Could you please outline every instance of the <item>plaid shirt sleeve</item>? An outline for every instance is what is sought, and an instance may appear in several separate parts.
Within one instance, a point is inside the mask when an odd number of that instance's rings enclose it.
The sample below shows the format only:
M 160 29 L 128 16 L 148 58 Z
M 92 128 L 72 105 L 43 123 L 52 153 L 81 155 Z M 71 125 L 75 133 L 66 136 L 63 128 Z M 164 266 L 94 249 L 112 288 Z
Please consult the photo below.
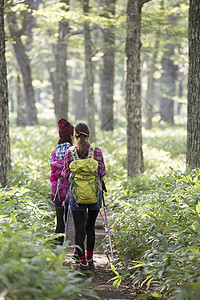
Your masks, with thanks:
M 69 164 L 70 166 L 70 164 L 73 160 L 72 152 L 70 150 L 69 148 L 65 154 L 64 159 L 64 165 L 61 175 L 67 179 L 68 180 L 69 180 L 70 172 Z
M 106 175 L 106 169 L 104 161 L 102 152 L 100 148 L 96 147 L 94 149 L 94 159 L 98 161 L 98 174 L 100 178 L 100 179 L 104 176 Z M 69 169 L 70 164 L 73 160 L 73 156 L 71 151 L 68 149 L 65 155 L 64 160 L 64 165 L 63 170 L 61 175 L 67 179 L 68 180 L 69 180 L 70 172 L 70 167 Z M 88 144 L 88 148 L 89 150 L 89 146 Z
M 100 179 L 104 176 L 106 175 L 106 169 L 104 161 L 103 154 L 100 148 L 96 147 L 94 149 L 94 159 L 98 161 L 98 174 L 100 178 Z

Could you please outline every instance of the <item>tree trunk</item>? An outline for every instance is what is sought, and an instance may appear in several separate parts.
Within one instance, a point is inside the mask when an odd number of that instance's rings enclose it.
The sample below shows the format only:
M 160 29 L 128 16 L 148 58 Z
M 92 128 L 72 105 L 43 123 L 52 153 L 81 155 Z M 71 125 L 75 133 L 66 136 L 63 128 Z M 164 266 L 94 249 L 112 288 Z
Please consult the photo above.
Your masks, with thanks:
M 160 41 L 156 40 L 154 48 L 155 49 L 153 55 L 151 62 L 150 71 L 149 73 L 148 84 L 147 102 L 147 117 L 146 128 L 148 129 L 152 129 L 152 125 L 153 109 L 153 103 L 155 87 L 155 83 L 154 74 L 156 70 L 156 64 L 157 56 L 158 52 L 159 42 Z
M 101 88 L 101 126 L 102 130 L 111 131 L 114 129 L 113 110 L 113 105 L 114 75 L 114 70 L 115 62 L 114 64 L 115 56 L 115 37 L 114 26 L 110 25 L 103 29 L 104 45 L 103 67 L 102 67 L 100 79 L 101 83 L 100 90 Z M 104 17 L 108 18 L 108 19 L 115 16 L 115 6 L 116 0 L 104 0 L 101 4 L 103 5 L 103 9 L 105 12 L 103 13 Z
M 9 127 L 9 118 L 8 101 L 8 97 L 7 74 L 6 68 L 5 49 L 5 43 L 4 20 L 4 0 L 0 0 L 0 33 L 1 31 L 0 38 L 0 71 L 1 69 L 0 76 L 0 146 L 1 144 L 0 151 L 0 183 L 2 187 L 5 187 L 7 183 L 7 170 L 11 170 L 10 151 Z
M 28 11 L 26 15 L 27 20 L 26 23 L 26 34 L 27 36 L 26 41 L 26 45 L 28 49 L 25 50 L 30 50 L 30 48 L 33 42 L 33 30 L 36 26 L 36 19 L 33 14 L 33 10 L 34 11 L 38 10 L 40 3 L 42 3 L 42 0 L 26 0 L 26 2 L 28 6 Z
M 53 98 L 54 112 L 56 116 L 57 114 L 56 108 L 57 110 L 56 101 L 56 87 L 57 89 L 56 82 L 56 71 L 52 71 L 52 66 L 51 62 L 47 62 L 46 64 L 49 75 L 49 79 L 51 83 L 52 89 Z M 55 52 L 57 51 L 54 51 L 54 47 L 52 47 L 53 51 L 52 50 L 53 54 L 53 57 L 55 57 L 55 61 L 53 63 L 54 67 L 56 64 L 56 56 Z
M 76 80 L 77 78 L 79 82 L 80 80 L 80 84 L 78 84 L 78 89 L 74 89 L 73 91 L 72 100 L 73 105 L 72 106 L 72 111 L 75 116 L 76 120 L 84 120 L 86 117 L 86 107 L 85 103 L 86 93 L 86 84 L 85 79 L 83 79 L 80 73 L 80 68 L 76 69 L 75 74 Z
M 176 87 L 177 73 L 178 67 L 174 63 L 174 54 L 175 44 L 173 43 L 168 42 L 165 46 L 165 50 L 163 54 L 162 63 L 162 69 L 163 71 L 161 75 L 161 88 L 160 111 L 160 115 L 161 119 L 160 120 L 168 123 L 172 125 L 174 125 L 174 97 L 176 94 Z M 172 26 L 176 26 L 177 22 L 177 16 L 172 14 L 169 16 L 169 20 Z M 174 39 L 176 38 L 173 33 L 168 37 L 168 40 Z M 161 5 L 161 9 L 164 9 L 164 3 L 162 0 Z M 175 4 L 175 7 L 179 5 Z
M 89 125 L 91 135 L 90 136 L 90 141 L 93 142 L 95 141 L 95 127 L 94 110 L 95 112 L 94 105 L 94 87 L 93 89 L 94 82 L 94 78 L 92 60 L 92 55 L 91 38 L 89 25 L 87 21 L 85 21 L 84 26 L 84 36 L 85 56 L 85 66 L 86 76 L 87 104 L 88 123 L 88 127 Z M 89 12 L 89 0 L 83 0 L 83 11 L 86 16 Z
M 69 31 L 69 22 L 64 19 L 63 20 L 59 22 L 59 32 L 57 49 L 56 66 L 56 93 L 55 98 L 56 108 L 55 108 L 57 120 L 58 119 L 62 117 L 68 118 L 68 91 L 67 70 L 66 60 L 67 58 L 67 42 L 65 38 L 65 37 Z M 67 11 L 69 10 L 69 0 L 61 0 L 60 3 L 63 4 L 62 10 Z
M 34 89 L 33 89 L 31 73 L 30 63 L 25 51 L 25 48 L 22 42 L 21 37 L 20 31 L 17 28 L 17 22 L 15 13 L 11 12 L 10 11 L 7 15 L 8 24 L 11 37 L 14 41 L 13 45 L 17 61 L 21 71 L 23 78 L 24 88 L 26 97 L 27 107 L 27 112 L 28 116 L 27 121 L 27 125 L 35 125 L 38 123 L 35 102 Z
M 26 99 L 24 91 L 23 80 L 23 79 L 22 75 L 20 71 L 18 71 L 17 82 L 17 90 L 16 88 L 17 94 L 17 116 L 16 125 L 19 126 L 25 126 L 27 123 L 27 112 Z
M 187 152 L 186 157 L 187 167 L 191 169 L 200 168 L 200 58 L 199 54 L 200 46 L 200 4 L 199 0 L 190 0 L 189 17 L 189 29 L 188 33 L 189 41 L 189 62 L 188 85 L 188 97 L 187 129 Z
M 174 51 L 174 44 L 168 44 L 165 46 L 168 50 L 164 51 L 164 55 L 162 61 L 162 69 L 163 71 L 161 77 L 161 92 L 160 109 L 160 113 L 161 121 L 167 122 L 168 123 L 172 125 L 174 125 L 174 102 L 173 98 L 176 94 L 176 87 L 177 71 L 177 67 L 174 63 L 173 61 Z
M 141 25 L 141 6 L 139 0 L 128 0 L 127 4 L 126 39 L 126 108 L 127 130 L 127 162 L 128 176 L 133 177 L 137 175 L 144 170 L 143 160 L 142 141 L 142 134 L 141 111 L 141 97 L 140 74 L 140 47 Z

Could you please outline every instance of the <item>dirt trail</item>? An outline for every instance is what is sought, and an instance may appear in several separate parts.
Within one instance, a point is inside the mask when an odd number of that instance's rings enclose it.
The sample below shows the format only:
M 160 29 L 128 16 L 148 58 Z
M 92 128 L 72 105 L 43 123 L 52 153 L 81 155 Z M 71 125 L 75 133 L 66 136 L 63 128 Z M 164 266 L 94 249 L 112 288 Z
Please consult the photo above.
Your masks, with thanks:
M 92 278 L 91 283 L 89 287 L 95 291 L 102 300 L 107 300 L 114 299 L 112 300 L 131 299 L 136 299 L 135 293 L 131 292 L 130 288 L 122 284 L 119 288 L 113 287 L 113 282 L 111 280 L 115 275 L 111 269 L 109 261 L 107 257 L 104 252 L 103 246 L 102 245 L 102 241 L 106 235 L 103 219 L 104 215 L 103 209 L 101 209 L 101 214 L 98 215 L 96 223 L 96 240 L 94 254 L 95 272 Z M 70 241 L 69 249 L 71 253 L 73 252 L 74 238 L 74 229 L 71 211 L 70 213 L 68 229 L 67 237 Z M 88 300 L 95 299 L 88 297 Z

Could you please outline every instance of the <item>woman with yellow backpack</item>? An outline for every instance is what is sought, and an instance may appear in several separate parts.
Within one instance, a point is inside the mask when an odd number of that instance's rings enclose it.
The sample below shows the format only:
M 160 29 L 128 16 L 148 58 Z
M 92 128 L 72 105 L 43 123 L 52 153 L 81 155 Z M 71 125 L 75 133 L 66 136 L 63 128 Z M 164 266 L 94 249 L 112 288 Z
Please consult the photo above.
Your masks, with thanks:
M 64 166 L 62 174 L 69 181 L 71 194 L 70 192 L 69 208 L 72 212 L 73 216 L 75 231 L 75 240 L 76 250 L 80 264 L 79 271 L 87 273 L 88 270 L 94 270 L 93 254 L 95 242 L 95 224 L 98 213 L 102 205 L 102 192 L 101 181 L 106 174 L 106 170 L 101 149 L 97 147 L 92 148 L 88 141 L 90 133 L 87 125 L 83 123 L 80 123 L 75 126 L 75 137 L 77 141 L 76 146 L 68 149 L 64 158 Z M 87 235 L 87 243 L 86 241 L 87 249 L 85 253 L 84 242 Z

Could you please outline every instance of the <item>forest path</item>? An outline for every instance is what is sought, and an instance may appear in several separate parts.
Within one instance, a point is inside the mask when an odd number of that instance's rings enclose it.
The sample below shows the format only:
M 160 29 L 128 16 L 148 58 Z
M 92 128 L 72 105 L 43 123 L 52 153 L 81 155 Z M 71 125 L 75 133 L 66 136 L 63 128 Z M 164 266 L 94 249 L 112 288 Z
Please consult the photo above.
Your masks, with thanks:
M 122 283 L 119 288 L 113 287 L 113 281 L 111 280 L 115 275 L 110 267 L 110 263 L 106 255 L 104 250 L 102 241 L 106 235 L 104 222 L 103 217 L 105 220 L 104 212 L 102 208 L 98 215 L 95 226 L 96 238 L 94 254 L 95 272 L 92 277 L 92 280 L 89 286 L 89 288 L 93 289 L 102 300 L 107 300 L 114 299 L 112 300 L 131 299 L 136 299 L 136 296 L 134 292 L 131 292 L 130 287 L 129 287 Z M 69 223 L 68 228 L 67 237 L 70 241 L 69 249 L 71 253 L 73 253 L 74 237 L 74 228 L 72 214 L 70 211 Z M 89 300 L 95 298 L 88 297 L 84 298 Z M 110 252 L 109 248 L 109 255 L 111 260 Z

